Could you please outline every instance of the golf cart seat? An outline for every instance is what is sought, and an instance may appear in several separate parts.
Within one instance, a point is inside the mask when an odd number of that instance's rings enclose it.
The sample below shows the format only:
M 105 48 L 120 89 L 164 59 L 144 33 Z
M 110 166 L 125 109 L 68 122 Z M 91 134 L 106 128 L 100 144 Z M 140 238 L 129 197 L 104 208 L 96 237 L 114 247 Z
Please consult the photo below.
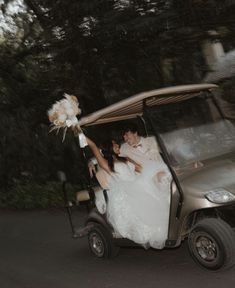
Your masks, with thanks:
M 76 204 L 78 204 L 85 201 L 90 201 L 90 198 L 89 191 L 86 189 L 78 191 L 76 193 Z
M 99 184 L 99 185 L 92 187 L 93 192 L 94 190 L 95 200 L 95 205 L 100 214 L 104 214 L 106 211 L 106 201 L 105 197 L 104 192 L 107 188 L 107 181 L 106 172 L 102 169 L 100 168 L 98 172 L 96 174 L 96 178 Z M 81 204 L 85 203 L 84 204 L 88 203 L 91 199 L 90 194 L 88 189 L 84 189 L 76 192 L 76 203 L 77 205 Z

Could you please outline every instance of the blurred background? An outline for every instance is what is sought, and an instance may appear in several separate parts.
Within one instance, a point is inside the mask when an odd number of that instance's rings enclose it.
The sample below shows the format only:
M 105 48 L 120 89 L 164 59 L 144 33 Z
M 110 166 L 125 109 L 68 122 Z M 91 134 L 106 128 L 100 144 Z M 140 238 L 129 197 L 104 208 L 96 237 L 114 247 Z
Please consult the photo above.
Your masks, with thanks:
M 57 179 L 58 170 L 65 170 L 73 191 L 81 184 L 86 168 L 81 159 L 81 152 L 73 135 L 68 133 L 63 144 L 61 135 L 49 134 L 49 123 L 47 117 L 47 111 L 56 100 L 60 100 L 65 92 L 77 96 L 84 115 L 137 93 L 148 90 L 175 85 L 206 82 L 220 84 L 220 91 L 216 96 L 229 119 L 235 120 L 235 0 L 229 0 L 96 0 L 0 0 L 0 148 L 0 207 L 31 209 L 36 208 L 44 208 L 61 205 L 62 197 L 60 184 Z

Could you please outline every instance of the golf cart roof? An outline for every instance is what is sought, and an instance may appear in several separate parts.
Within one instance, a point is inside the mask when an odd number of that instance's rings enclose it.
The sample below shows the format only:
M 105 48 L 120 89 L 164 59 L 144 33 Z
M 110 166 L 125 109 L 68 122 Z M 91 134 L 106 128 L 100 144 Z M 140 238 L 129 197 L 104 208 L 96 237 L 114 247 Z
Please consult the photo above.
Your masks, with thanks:
M 183 101 L 201 95 L 201 91 L 211 90 L 217 88 L 218 86 L 214 84 L 195 84 L 189 85 L 175 86 L 153 90 L 145 92 L 140 93 L 118 102 L 107 107 L 99 110 L 93 113 L 83 117 L 79 121 L 79 125 L 82 126 L 101 124 L 107 123 L 134 118 L 143 114 L 143 108 L 144 102 L 149 107 Z

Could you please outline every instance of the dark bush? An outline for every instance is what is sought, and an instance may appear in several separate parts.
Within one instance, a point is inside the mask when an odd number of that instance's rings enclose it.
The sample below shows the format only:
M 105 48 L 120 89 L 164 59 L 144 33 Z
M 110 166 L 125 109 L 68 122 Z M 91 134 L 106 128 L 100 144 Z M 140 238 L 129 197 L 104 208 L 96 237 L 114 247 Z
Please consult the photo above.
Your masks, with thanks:
M 43 209 L 57 207 L 63 207 L 64 203 L 62 187 L 61 183 L 57 182 L 50 182 L 39 184 L 34 182 L 24 183 L 20 182 L 16 182 L 10 189 L 0 192 L 0 208 L 21 209 Z M 74 197 L 74 192 L 80 188 L 77 186 L 68 185 L 69 197 L 72 201 Z

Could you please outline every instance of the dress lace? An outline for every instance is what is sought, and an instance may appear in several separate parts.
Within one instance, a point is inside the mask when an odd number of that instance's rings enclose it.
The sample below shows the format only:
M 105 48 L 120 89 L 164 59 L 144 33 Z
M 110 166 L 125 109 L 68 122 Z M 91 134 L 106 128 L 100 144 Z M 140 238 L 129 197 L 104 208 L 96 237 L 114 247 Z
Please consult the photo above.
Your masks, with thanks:
M 136 174 L 134 170 L 134 165 L 130 163 L 127 164 L 119 162 L 115 163 L 115 172 L 110 176 L 108 196 L 109 200 L 107 207 L 107 217 L 116 232 L 120 234 L 122 237 L 130 239 L 137 243 L 147 247 L 151 246 L 151 247 L 159 249 L 163 248 L 167 238 L 168 228 L 170 188 L 170 181 L 171 181 L 167 167 L 154 161 L 149 161 L 144 165 L 142 174 Z M 158 171 L 162 171 L 166 172 L 165 182 L 161 183 L 156 182 L 155 176 Z

